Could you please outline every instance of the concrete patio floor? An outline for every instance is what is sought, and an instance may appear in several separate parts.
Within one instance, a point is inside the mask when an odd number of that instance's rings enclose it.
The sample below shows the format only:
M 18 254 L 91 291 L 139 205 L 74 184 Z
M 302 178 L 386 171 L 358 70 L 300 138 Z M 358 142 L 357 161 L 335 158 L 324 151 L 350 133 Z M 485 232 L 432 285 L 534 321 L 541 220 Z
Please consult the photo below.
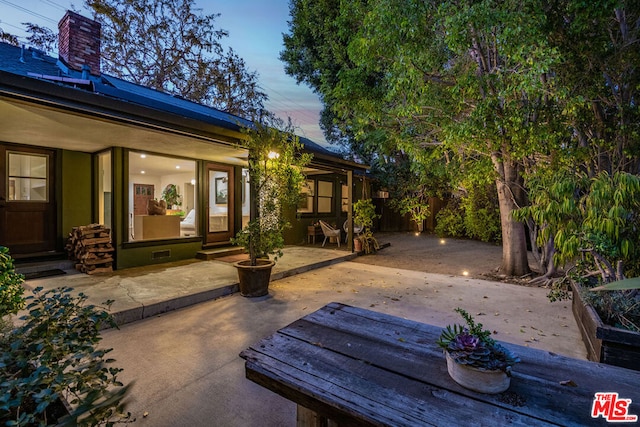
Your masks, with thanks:
M 551 303 L 546 299 L 546 289 L 488 281 L 461 276 L 429 273 L 374 265 L 375 255 L 366 258 L 368 263 L 350 262 L 352 255 L 339 250 L 307 246 L 286 248 L 284 257 L 278 262 L 268 297 L 245 298 L 234 292 L 237 280 L 235 269 L 224 261 L 195 261 L 160 267 L 124 270 L 108 276 L 91 276 L 76 274 L 29 281 L 28 286 L 56 287 L 64 284 L 87 294 L 91 302 L 101 302 L 108 298 L 117 300 L 112 307 L 122 327 L 103 331 L 101 347 L 113 348 L 114 366 L 124 368 L 119 378 L 125 383 L 134 382 L 129 398 L 128 408 L 137 420 L 136 424 L 152 426 L 295 426 L 295 404 L 245 379 L 243 361 L 237 354 L 253 343 L 326 304 L 335 301 L 440 326 L 462 321 L 453 310 L 457 307 L 464 308 L 494 333 L 496 339 L 585 360 L 585 351 L 568 301 Z M 392 245 L 384 251 L 402 250 Z

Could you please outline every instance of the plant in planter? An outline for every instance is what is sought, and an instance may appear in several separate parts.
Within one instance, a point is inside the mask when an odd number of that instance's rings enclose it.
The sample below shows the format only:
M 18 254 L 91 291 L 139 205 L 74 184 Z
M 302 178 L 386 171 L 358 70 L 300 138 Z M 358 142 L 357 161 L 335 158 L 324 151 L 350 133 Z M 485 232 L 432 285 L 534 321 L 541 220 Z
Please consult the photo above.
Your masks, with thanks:
M 614 290 L 604 293 L 590 292 L 591 288 L 640 275 L 640 247 L 638 243 L 638 225 L 640 221 L 640 176 L 619 172 L 612 175 L 603 172 L 590 179 L 582 176 L 564 176 L 549 187 L 553 200 L 546 197 L 533 197 L 535 204 L 523 210 L 523 214 L 536 223 L 541 231 L 538 235 L 537 246 L 550 248 L 554 265 L 542 278 L 551 280 L 550 271 L 555 273 L 555 265 L 575 264 L 562 279 L 554 279 L 549 297 L 552 301 L 569 297 L 568 287 L 572 290 L 573 298 L 572 308 L 588 353 L 588 359 L 639 370 L 640 365 L 637 361 L 640 356 L 640 297 L 636 289 Z
M 353 218 L 354 223 L 359 225 L 362 227 L 362 231 L 358 237 L 356 237 L 360 242 L 363 251 L 367 254 L 377 251 L 379 248 L 379 244 L 377 240 L 373 235 L 372 228 L 374 219 L 379 216 L 375 212 L 375 207 L 371 199 L 361 199 L 353 204 L 354 215 Z
M 454 381 L 466 388 L 483 393 L 500 393 L 506 390 L 510 384 L 511 367 L 520 361 L 517 356 L 490 337 L 491 332 L 483 329 L 483 325 L 474 321 L 473 317 L 460 307 L 456 311 L 464 318 L 466 325 L 450 325 L 442 332 L 437 344 L 443 348 L 446 357 L 448 372 Z
M 285 126 L 281 120 L 271 118 L 268 123 L 254 123 L 254 127 L 242 130 L 246 137 L 243 146 L 249 150 L 249 181 L 251 188 L 252 219 L 232 240 L 233 244 L 244 246 L 249 254 L 249 261 L 238 261 L 235 265 L 238 270 L 240 282 L 240 293 L 244 296 L 262 296 L 267 294 L 271 269 L 278 257 L 283 255 L 281 250 L 284 246 L 284 231 L 291 226 L 286 217 L 286 209 L 297 207 L 300 196 L 300 189 L 305 180 L 303 169 L 311 160 L 311 155 L 300 152 L 302 145 L 294 133 L 291 123 Z M 269 255 L 274 255 L 274 261 L 269 260 Z
M 161 199 L 165 201 L 169 209 L 174 209 L 175 206 L 181 206 L 181 196 L 179 195 L 177 186 L 174 184 L 168 184 L 162 191 Z

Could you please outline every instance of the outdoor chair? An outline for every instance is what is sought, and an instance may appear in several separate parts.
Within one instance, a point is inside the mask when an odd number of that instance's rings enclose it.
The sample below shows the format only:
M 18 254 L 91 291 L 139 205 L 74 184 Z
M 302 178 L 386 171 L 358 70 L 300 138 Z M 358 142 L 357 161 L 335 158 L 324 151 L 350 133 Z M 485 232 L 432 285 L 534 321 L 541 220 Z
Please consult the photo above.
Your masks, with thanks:
M 354 237 L 358 235 L 362 232 L 363 228 L 360 224 L 358 224 L 354 223 L 353 232 Z M 349 227 L 348 220 L 346 220 L 343 224 L 343 228 L 345 232 L 345 243 L 347 242 Z
M 338 247 L 340 247 L 341 230 L 333 227 L 324 221 L 320 220 L 319 222 L 323 233 L 325 237 L 322 246 L 323 248 L 328 238 L 335 237 Z

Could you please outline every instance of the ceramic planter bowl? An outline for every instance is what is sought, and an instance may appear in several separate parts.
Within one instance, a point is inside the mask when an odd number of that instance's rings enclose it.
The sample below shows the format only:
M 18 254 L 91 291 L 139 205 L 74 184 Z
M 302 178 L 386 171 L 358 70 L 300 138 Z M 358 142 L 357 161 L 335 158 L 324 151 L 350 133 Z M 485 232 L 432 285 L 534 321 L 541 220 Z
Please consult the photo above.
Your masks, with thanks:
M 503 370 L 483 370 L 470 366 L 457 363 L 445 350 L 448 373 L 455 382 L 468 389 L 478 392 L 488 394 L 494 394 L 501 393 L 507 390 L 510 384 L 510 378 Z

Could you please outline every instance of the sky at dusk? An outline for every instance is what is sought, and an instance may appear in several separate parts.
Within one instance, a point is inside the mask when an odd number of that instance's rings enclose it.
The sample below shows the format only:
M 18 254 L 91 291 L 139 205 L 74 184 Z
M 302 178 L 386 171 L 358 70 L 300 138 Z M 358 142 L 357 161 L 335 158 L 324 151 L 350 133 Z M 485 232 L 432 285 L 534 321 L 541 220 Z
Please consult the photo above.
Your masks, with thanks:
M 269 100 L 265 105 L 267 109 L 284 119 L 291 117 L 298 134 L 325 145 L 325 140 L 318 124 L 320 111 L 322 106 L 317 95 L 304 85 L 297 85 L 295 79 L 284 72 L 284 63 L 278 59 L 280 52 L 283 48 L 282 34 L 288 32 L 289 8 L 289 0 L 223 0 L 219 1 L 205 0 L 195 0 L 196 7 L 201 9 L 203 15 L 221 13 L 216 22 L 216 27 L 229 31 L 229 37 L 222 40 L 223 45 L 232 47 L 240 57 L 244 59 L 249 69 L 258 72 L 261 87 L 268 94 Z M 84 1 L 56 0 L 0 0 L 0 29 L 23 38 L 19 41 L 26 43 L 24 28 L 21 23 L 28 22 L 47 27 L 57 33 L 57 24 L 67 9 L 78 10 L 85 16 L 90 17 L 83 7 Z

